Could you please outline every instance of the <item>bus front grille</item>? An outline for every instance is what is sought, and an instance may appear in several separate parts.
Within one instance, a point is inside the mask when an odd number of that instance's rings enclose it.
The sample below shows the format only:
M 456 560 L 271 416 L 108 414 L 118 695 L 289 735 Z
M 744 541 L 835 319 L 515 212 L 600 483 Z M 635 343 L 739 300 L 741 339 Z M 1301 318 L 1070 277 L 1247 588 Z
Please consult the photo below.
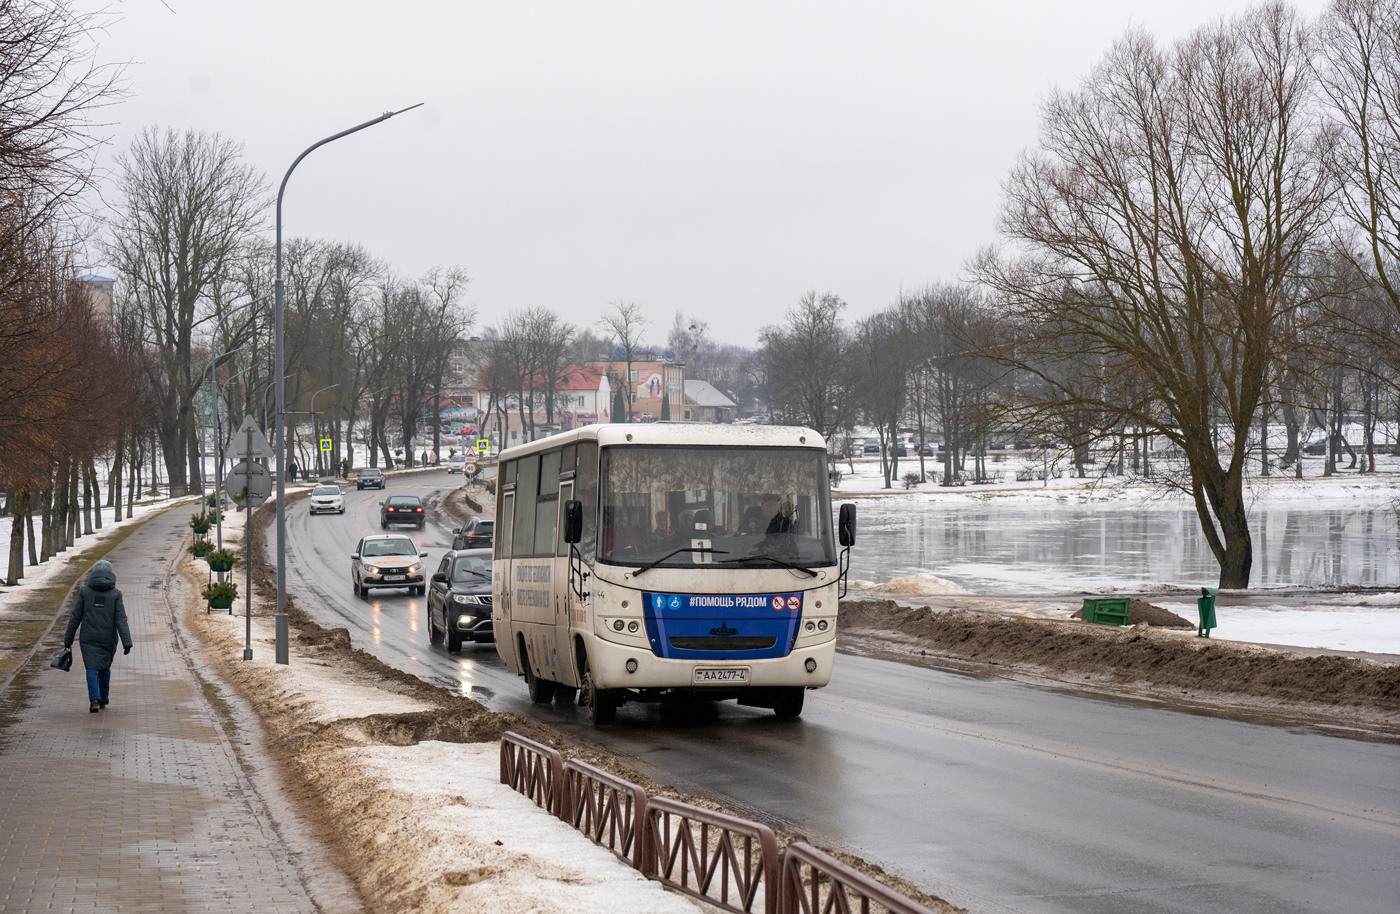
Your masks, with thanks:
M 669 637 L 670 646 L 674 649 L 704 651 L 737 651 L 766 650 L 772 648 L 777 641 L 776 637 L 699 636 L 700 637 Z

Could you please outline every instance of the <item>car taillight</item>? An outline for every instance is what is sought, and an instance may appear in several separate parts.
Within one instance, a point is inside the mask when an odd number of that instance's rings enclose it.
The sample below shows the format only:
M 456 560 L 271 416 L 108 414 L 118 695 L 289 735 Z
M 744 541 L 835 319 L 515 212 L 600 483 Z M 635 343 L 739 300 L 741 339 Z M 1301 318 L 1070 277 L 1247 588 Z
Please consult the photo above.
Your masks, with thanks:
M 420 507 L 414 510 L 418 513 L 422 513 L 423 509 Z

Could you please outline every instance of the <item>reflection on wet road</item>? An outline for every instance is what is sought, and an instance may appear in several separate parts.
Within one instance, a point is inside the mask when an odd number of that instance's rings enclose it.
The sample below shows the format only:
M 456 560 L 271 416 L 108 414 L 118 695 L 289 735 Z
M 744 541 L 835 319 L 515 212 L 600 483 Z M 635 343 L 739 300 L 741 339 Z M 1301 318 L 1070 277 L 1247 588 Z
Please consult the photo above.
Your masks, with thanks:
M 353 644 L 402 669 L 489 705 L 547 721 L 582 742 L 600 743 L 663 782 L 714 797 L 762 821 L 797 828 L 819 843 L 859 854 L 958 904 L 987 911 L 1391 911 L 1400 875 L 1400 747 L 1185 713 L 1147 705 L 840 655 L 831 687 L 809 694 L 803 718 L 790 723 L 731 703 L 685 708 L 627 705 L 613 727 L 594 731 L 576 707 L 530 706 L 521 680 L 506 672 L 491 646 L 466 645 L 459 656 L 428 642 L 425 598 L 388 590 L 362 600 L 351 593 L 348 557 L 361 536 L 378 531 L 378 492 L 351 490 L 345 515 L 308 517 L 302 504 L 288 515 L 288 586 L 302 608 L 323 624 L 349 627 Z M 431 571 L 450 543 L 448 522 L 434 516 L 424 532 L 402 528 L 428 551 Z M 389 490 L 428 496 L 453 482 L 444 472 L 394 480 Z

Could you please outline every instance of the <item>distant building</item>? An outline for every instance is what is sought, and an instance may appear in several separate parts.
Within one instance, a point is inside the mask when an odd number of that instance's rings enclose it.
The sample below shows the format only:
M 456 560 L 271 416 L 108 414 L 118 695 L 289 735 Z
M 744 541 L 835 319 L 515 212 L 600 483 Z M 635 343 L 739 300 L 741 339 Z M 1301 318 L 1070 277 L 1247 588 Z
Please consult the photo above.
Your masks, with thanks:
M 612 390 L 626 392 L 631 389 L 631 415 L 634 422 L 652 422 L 664 420 L 683 421 L 685 372 L 684 365 L 671 363 L 648 356 L 634 359 L 630 367 L 630 382 L 628 378 L 629 367 L 627 361 L 589 361 L 585 367 L 598 371 L 608 378 Z M 628 416 L 620 411 L 613 421 L 626 422 Z
M 90 304 L 95 315 L 107 321 L 112 321 L 114 303 L 114 279 L 94 274 L 85 274 L 76 277 L 76 281 L 86 290 Z
M 724 394 L 706 381 L 696 380 L 685 380 L 683 386 L 685 403 L 682 417 L 684 421 L 718 423 L 731 423 L 735 416 L 736 404 Z

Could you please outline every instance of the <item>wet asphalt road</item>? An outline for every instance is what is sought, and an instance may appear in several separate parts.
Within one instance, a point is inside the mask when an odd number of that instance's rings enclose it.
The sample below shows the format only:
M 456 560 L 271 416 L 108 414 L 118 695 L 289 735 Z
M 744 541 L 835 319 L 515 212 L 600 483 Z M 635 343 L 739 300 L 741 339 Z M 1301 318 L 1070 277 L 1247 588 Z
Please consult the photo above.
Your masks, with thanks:
M 627 705 L 613 727 L 594 731 L 578 708 L 530 706 L 522 680 L 506 672 L 491 646 L 466 646 L 458 656 L 428 642 L 425 599 L 387 590 L 364 600 L 351 594 L 348 556 L 361 536 L 378 531 L 378 491 L 347 490 L 347 514 L 309 517 L 302 501 L 288 515 L 288 590 L 322 624 L 348 627 L 354 644 L 403 669 L 499 709 L 540 718 L 580 739 L 604 745 L 663 782 L 719 799 L 765 822 L 796 828 L 818 843 L 849 850 L 973 911 L 1082 912 L 1396 911 L 1400 890 L 1400 746 L 1182 712 L 1131 702 L 841 655 L 830 687 L 809 694 L 801 720 L 780 723 L 768 712 L 726 704 L 689 710 Z M 450 543 L 449 522 L 432 515 L 424 532 L 399 527 L 429 551 L 429 572 Z M 429 496 L 457 480 L 443 472 L 394 479 L 388 491 Z

